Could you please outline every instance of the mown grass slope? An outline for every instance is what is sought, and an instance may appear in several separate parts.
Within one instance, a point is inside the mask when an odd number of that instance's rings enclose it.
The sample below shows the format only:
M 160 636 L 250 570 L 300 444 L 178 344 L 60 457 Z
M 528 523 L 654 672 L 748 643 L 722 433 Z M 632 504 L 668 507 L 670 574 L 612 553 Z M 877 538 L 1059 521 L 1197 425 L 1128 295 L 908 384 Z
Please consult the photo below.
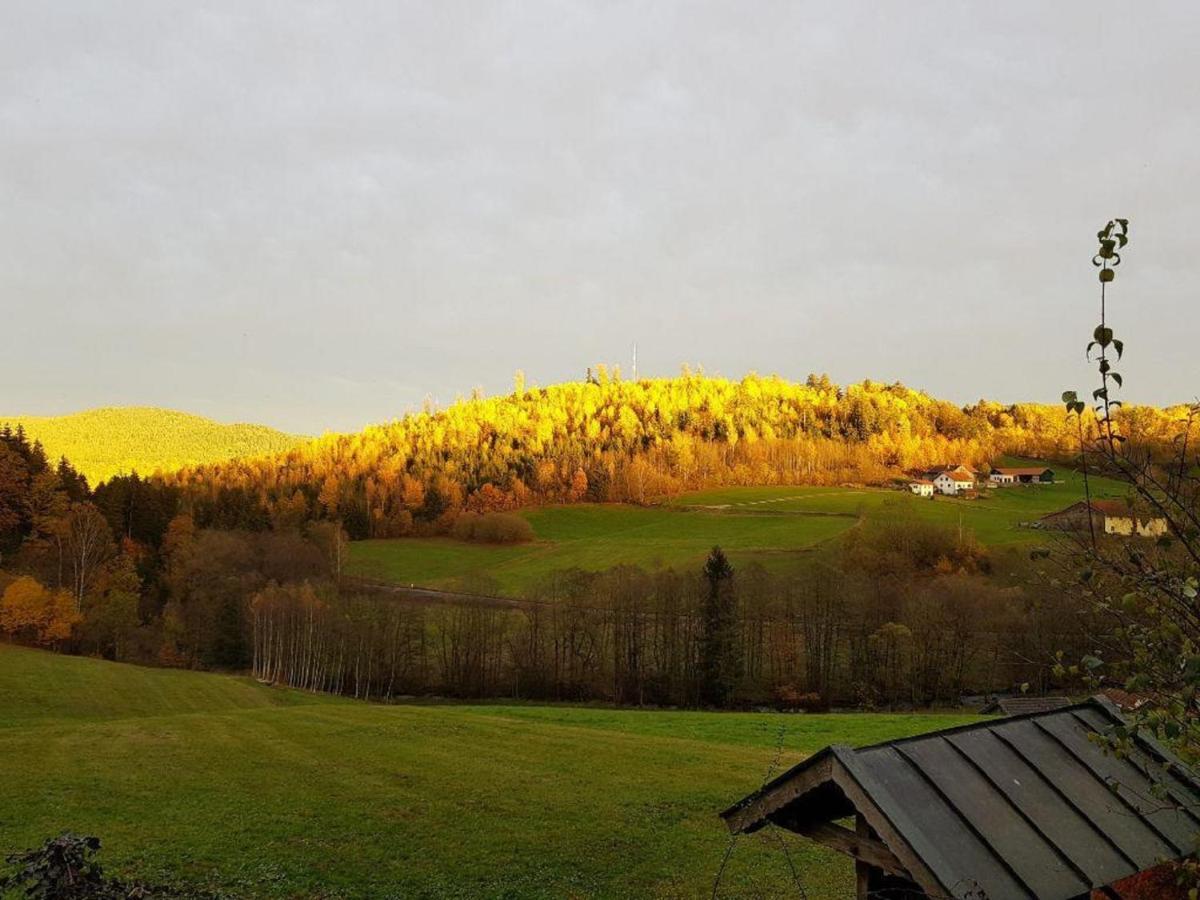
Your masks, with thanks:
M 486 587 L 505 595 L 519 595 L 550 571 L 575 567 L 596 571 L 619 564 L 635 564 L 651 569 L 665 566 L 699 568 L 710 547 L 720 544 L 736 566 L 757 562 L 773 569 L 793 565 L 808 552 L 839 537 L 865 517 L 907 514 L 969 532 L 985 545 L 1029 544 L 1045 540 L 1045 534 L 1022 525 L 1083 498 L 1082 477 L 1076 472 L 1060 468 L 1054 484 L 985 489 L 977 500 L 942 497 L 923 499 L 900 490 L 866 487 L 737 487 L 687 493 L 653 508 L 601 503 L 548 507 L 522 511 L 534 528 L 536 542 L 512 546 L 487 546 L 442 538 L 357 541 L 351 548 L 352 571 L 358 575 L 432 587 Z M 1124 492 L 1119 483 L 1093 476 L 1090 486 L 1094 496 L 1121 496 Z
M 695 566 L 716 543 L 740 563 L 756 560 L 770 565 L 790 559 L 831 539 L 854 525 L 858 518 L 852 512 L 786 517 L 713 510 L 686 510 L 667 507 L 639 507 L 615 504 L 583 504 L 532 509 L 521 513 L 532 523 L 537 540 L 529 544 L 492 546 L 468 543 L 446 538 L 377 540 L 351 544 L 352 571 L 358 575 L 436 587 L 457 587 L 472 576 L 481 576 L 500 594 L 520 594 L 546 573 L 574 567 L 597 571 L 619 564 L 635 564 L 646 568 Z
M 770 715 L 496 705 L 373 705 L 268 688 L 244 679 L 184 672 L 160 672 L 0 646 L 0 852 L 21 849 L 64 829 L 96 834 L 105 841 L 104 858 L 118 873 L 148 879 L 205 886 L 237 897 L 707 897 L 728 840 L 715 812 L 759 785 L 782 743 L 781 766 L 832 742 L 865 743 L 969 721 L 959 715 Z M 774 837 L 747 837 L 737 844 L 725 877 L 724 896 L 772 896 L 794 891 L 787 861 Z M 787 844 L 811 900 L 849 896 L 853 870 L 846 859 L 792 838 Z
M 305 441 L 306 437 L 287 434 L 265 426 L 252 424 L 223 424 L 200 416 L 153 407 L 111 407 L 94 409 L 57 417 L 0 415 L 0 425 L 23 426 L 30 437 L 41 442 L 52 461 L 65 456 L 93 485 L 114 475 L 135 471 L 144 475 L 173 470 L 188 465 L 217 462 L 240 457 L 262 455 L 285 451 Z

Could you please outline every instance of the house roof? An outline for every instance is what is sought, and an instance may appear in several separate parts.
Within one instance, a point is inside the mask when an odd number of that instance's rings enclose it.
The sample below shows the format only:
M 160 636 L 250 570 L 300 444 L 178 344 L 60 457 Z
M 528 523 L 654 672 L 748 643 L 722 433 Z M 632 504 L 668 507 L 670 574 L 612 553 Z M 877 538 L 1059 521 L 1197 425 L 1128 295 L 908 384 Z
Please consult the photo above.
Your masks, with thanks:
M 1135 711 L 1153 699 L 1150 695 L 1132 692 L 1116 687 L 1109 687 L 1101 693 L 1124 712 Z
M 968 466 L 961 464 L 950 464 L 948 465 L 937 466 L 931 467 L 928 471 L 933 474 L 950 473 L 960 471 L 967 474 L 974 474 L 975 470 Z
M 932 486 L 933 482 L 929 480 L 920 478 L 915 478 L 910 481 L 911 484 L 928 485 Z
M 859 813 L 878 837 L 863 843 L 884 864 L 893 864 L 931 896 L 962 898 L 1069 900 L 1191 851 L 1200 825 L 1200 780 L 1151 738 L 1137 736 L 1129 754 L 1119 759 L 1089 737 L 1124 723 L 1117 708 L 1102 697 L 1046 712 L 997 719 L 857 749 L 834 745 L 823 750 L 722 813 L 732 832 L 751 832 L 772 822 L 813 836 L 834 829 L 833 820 Z
M 1047 467 L 993 467 L 992 472 L 1016 476 L 1025 475 L 1038 476 L 1053 471 Z
M 1000 698 L 986 705 L 979 711 L 984 714 L 998 712 L 1006 716 L 1021 715 L 1049 711 L 1072 705 L 1069 698 L 1058 696 L 1014 696 Z
M 1091 507 L 1096 511 L 1108 516 L 1129 517 L 1133 515 L 1133 511 L 1127 502 L 1123 500 L 1108 500 L 1099 499 L 1091 501 Z M 1061 510 L 1044 515 L 1042 520 L 1049 520 L 1061 516 L 1074 513 L 1085 513 L 1088 506 L 1087 501 L 1080 500 Z

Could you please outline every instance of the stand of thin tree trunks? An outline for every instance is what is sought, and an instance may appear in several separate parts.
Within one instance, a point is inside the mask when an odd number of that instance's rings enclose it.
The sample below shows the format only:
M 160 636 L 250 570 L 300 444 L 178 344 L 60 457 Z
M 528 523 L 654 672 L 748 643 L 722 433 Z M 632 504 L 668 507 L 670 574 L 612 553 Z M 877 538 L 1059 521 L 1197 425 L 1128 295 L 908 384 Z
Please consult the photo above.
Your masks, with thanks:
M 468 602 L 413 602 L 385 592 L 340 592 L 303 585 L 270 586 L 254 595 L 248 609 L 252 669 L 257 678 L 306 690 L 338 693 L 365 699 L 434 694 L 467 698 L 516 698 L 665 705 L 702 705 L 705 664 L 703 602 L 708 585 L 696 574 L 619 567 L 603 573 L 563 572 L 550 576 L 531 599 L 507 606 Z M 917 579 L 876 579 L 817 569 L 801 575 L 777 576 L 751 568 L 734 579 L 736 634 L 726 662 L 739 674 L 728 705 L 817 709 L 845 705 L 897 708 L 959 703 L 963 694 L 1008 689 L 1024 683 L 1034 690 L 1049 688 L 1054 650 L 1087 647 L 1097 636 L 1089 618 L 1038 598 L 1037 602 L 976 576 L 954 575 Z

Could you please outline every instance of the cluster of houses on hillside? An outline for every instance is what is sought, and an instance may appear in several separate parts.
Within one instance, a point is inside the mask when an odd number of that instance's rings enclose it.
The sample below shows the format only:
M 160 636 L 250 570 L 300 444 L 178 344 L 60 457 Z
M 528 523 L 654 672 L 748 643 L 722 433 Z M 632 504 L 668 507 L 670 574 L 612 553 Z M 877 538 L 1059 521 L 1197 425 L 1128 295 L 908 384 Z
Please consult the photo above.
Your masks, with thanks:
M 1091 501 L 1082 500 L 1062 510 L 1051 513 L 1032 523 L 1026 523 L 1029 527 L 1069 531 L 1088 530 L 1090 517 L 1092 526 L 1100 533 L 1119 536 L 1161 537 L 1169 531 L 1165 518 L 1147 513 L 1141 514 L 1127 501 L 1095 499 Z M 1054 482 L 1054 471 L 1046 467 L 992 467 L 986 474 L 962 464 L 952 464 L 927 470 L 909 482 L 909 491 L 919 496 L 932 498 L 936 495 L 975 497 L 981 484 L 999 487 L 1032 484 L 1049 484 Z
M 1054 471 L 1045 467 L 993 467 L 985 474 L 962 464 L 952 464 L 927 470 L 909 483 L 910 491 L 919 496 L 932 497 L 935 493 L 952 496 L 974 492 L 981 482 L 999 486 L 1036 483 L 1053 483 Z

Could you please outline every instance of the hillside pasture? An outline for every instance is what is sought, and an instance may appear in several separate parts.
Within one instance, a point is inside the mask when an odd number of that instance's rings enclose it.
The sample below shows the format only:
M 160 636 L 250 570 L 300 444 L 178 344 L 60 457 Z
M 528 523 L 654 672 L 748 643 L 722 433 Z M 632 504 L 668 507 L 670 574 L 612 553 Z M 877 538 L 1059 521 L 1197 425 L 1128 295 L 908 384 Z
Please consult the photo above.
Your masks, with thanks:
M 759 561 L 769 565 L 798 555 L 836 537 L 856 523 L 857 515 L 845 513 L 769 517 L 750 513 L 742 515 L 716 510 L 691 510 L 611 504 L 583 504 L 539 508 L 521 512 L 532 524 L 537 541 L 522 545 L 488 546 L 441 538 L 358 541 L 351 545 L 351 570 L 354 574 L 397 582 L 444 588 L 467 588 L 517 596 L 549 572 L 573 567 L 597 571 L 622 563 L 649 568 L 698 566 L 712 546 L 720 544 L 736 562 Z
M 682 712 L 560 706 L 419 704 L 386 706 L 296 693 L 229 676 L 150 670 L 0 645 L 0 852 L 17 851 L 67 829 L 103 838 L 103 860 L 116 875 L 209 889 L 227 897 L 351 898 L 356 897 L 707 897 L 729 839 L 715 813 L 760 784 L 775 760 L 783 767 L 831 742 L 862 744 L 972 721 L 968 716 L 853 714 L 803 715 Z M 795 891 L 787 861 L 773 833 L 739 840 L 724 878 L 722 896 L 780 896 Z M 785 841 L 810 900 L 835 900 L 853 892 L 853 872 L 849 860 L 790 836 Z
M 533 528 L 537 541 L 519 546 L 485 546 L 441 538 L 358 541 L 351 547 L 351 570 L 354 574 L 398 583 L 517 596 L 550 572 L 575 567 L 595 571 L 621 564 L 698 569 L 711 546 L 721 545 L 736 566 L 759 563 L 773 570 L 795 565 L 816 548 L 834 541 L 864 518 L 885 515 L 911 515 L 971 534 L 987 546 L 1030 545 L 1046 540 L 1043 532 L 1022 526 L 1084 497 L 1080 473 L 1056 468 L 1056 483 L 987 488 L 975 499 L 943 497 L 919 498 L 900 488 L 784 486 L 731 487 L 686 493 L 649 508 L 614 504 L 583 504 L 523 510 Z M 1122 496 L 1121 484 L 1093 476 L 1090 484 L 1094 497 Z M 1006 460 L 1013 465 L 1035 465 L 1036 461 Z

